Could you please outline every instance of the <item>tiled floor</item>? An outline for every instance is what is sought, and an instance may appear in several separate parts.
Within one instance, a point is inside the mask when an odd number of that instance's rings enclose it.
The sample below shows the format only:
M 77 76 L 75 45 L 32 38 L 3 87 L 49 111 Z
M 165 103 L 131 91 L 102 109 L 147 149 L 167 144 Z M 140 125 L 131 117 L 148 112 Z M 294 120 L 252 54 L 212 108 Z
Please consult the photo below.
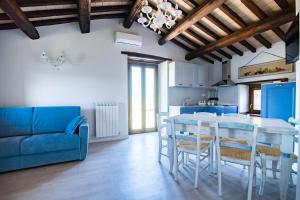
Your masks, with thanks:
M 217 178 L 207 172 L 200 174 L 200 180 L 199 189 L 195 190 L 191 181 L 181 173 L 176 183 L 168 171 L 168 162 L 165 157 L 160 165 L 157 161 L 157 144 L 155 132 L 150 134 L 130 135 L 129 139 L 120 141 L 101 143 L 95 143 L 90 145 L 89 154 L 86 160 L 82 162 L 73 162 L 17 171 L 9 173 L 0 174 L 0 200 L 51 200 L 76 199 L 85 200 L 93 199 L 102 200 L 169 200 L 178 200 L 185 199 L 190 200 L 197 199 L 210 200 L 220 199 L 217 194 Z M 223 178 L 223 199 L 234 200 L 241 200 L 246 199 L 247 175 L 247 171 L 243 171 L 242 169 L 226 165 L 224 169 Z M 269 177 L 266 184 L 264 197 L 261 199 L 272 200 L 279 199 L 278 180 Z M 294 199 L 295 188 L 289 188 L 289 199 Z M 259 191 L 257 187 L 255 192 Z M 258 198 L 255 195 L 253 199 Z

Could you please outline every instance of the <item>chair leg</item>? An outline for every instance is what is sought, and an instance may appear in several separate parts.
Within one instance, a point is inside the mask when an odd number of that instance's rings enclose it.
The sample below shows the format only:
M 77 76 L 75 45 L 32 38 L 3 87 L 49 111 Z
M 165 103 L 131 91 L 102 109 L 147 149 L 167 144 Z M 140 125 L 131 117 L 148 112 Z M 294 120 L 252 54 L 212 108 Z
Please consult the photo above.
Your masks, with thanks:
M 168 149 L 168 154 L 170 166 L 169 171 L 170 175 L 173 171 L 174 161 L 175 158 L 174 157 L 174 150 L 173 143 L 173 139 L 169 138 L 168 139 L 167 143 Z
M 262 174 L 261 183 L 259 191 L 259 195 L 262 196 L 263 194 L 264 189 L 266 180 L 266 160 L 265 156 L 262 155 L 261 158 L 261 166 Z
M 219 145 L 217 143 L 217 165 L 218 181 L 218 195 L 221 196 L 222 196 L 222 181 L 221 166 L 221 157 Z
M 210 143 L 210 147 L 208 151 L 209 154 L 208 157 L 209 155 L 208 159 L 210 171 L 210 173 L 213 173 L 213 145 L 214 144 Z
M 250 174 L 249 178 L 248 189 L 247 200 L 251 200 L 252 196 L 252 188 L 253 184 L 254 172 L 254 165 L 255 161 L 252 161 L 250 165 Z
M 174 178 L 177 182 L 178 176 L 178 158 L 177 149 L 175 146 L 174 151 Z
M 277 160 L 273 160 L 272 163 L 272 168 L 273 178 L 276 179 L 277 177 L 277 169 L 278 161 Z
M 162 146 L 162 141 L 163 140 L 159 139 L 159 144 L 158 157 L 158 162 L 161 162 Z
M 253 182 L 252 187 L 255 187 L 256 185 L 256 164 L 254 161 L 254 169 L 253 178 Z
M 198 187 L 198 182 L 199 174 L 200 160 L 200 153 L 196 155 L 196 164 L 195 177 L 194 188 L 197 189 Z
M 290 187 L 294 187 L 295 186 L 294 183 L 292 175 L 292 173 L 290 173 L 290 178 L 289 185 Z

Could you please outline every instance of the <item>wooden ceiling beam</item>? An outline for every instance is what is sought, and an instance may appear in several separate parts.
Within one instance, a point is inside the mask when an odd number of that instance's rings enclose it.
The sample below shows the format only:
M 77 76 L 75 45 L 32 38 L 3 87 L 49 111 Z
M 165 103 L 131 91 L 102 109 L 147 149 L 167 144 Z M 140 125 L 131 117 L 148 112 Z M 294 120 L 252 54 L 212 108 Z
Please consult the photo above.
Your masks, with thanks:
M 235 32 L 226 25 L 214 16 L 211 14 L 210 14 L 206 16 L 206 18 L 222 30 L 229 35 L 229 34 L 233 34 L 231 33 Z M 250 44 L 250 43 L 245 40 L 241 41 L 240 40 L 240 44 L 244 46 L 249 50 L 254 53 L 255 51 L 256 53 L 256 48 Z
M 131 9 L 130 13 L 128 13 L 128 15 L 125 19 L 123 23 L 123 26 L 126 28 L 130 28 L 133 23 L 136 19 L 137 16 L 141 9 L 143 5 L 143 0 L 135 0 L 135 1 Z
M 17 4 L 15 0 L 0 0 L 0 8 L 8 15 L 11 20 L 13 20 L 16 25 L 17 26 L 29 37 L 32 39 L 39 39 L 39 37 L 40 37 L 38 32 L 31 22 L 30 22 L 26 16 L 20 8 L 18 4 Z
M 177 23 L 166 35 L 159 40 L 159 44 L 162 45 L 169 41 L 186 30 L 194 24 L 198 22 L 200 19 L 204 17 L 217 8 L 225 2 L 225 0 L 208 0 L 210 1 L 206 1 L 204 5 L 200 5 L 194 9 L 194 11 L 190 14 Z
M 254 14 L 261 20 L 262 20 L 268 17 L 263 10 L 256 5 L 252 0 L 241 0 L 242 3 Z M 280 39 L 284 41 L 285 39 L 285 35 L 283 31 L 278 27 L 274 27 L 272 30 Z
M 288 4 L 287 0 L 275 0 L 276 4 L 283 10 L 287 9 L 289 6 L 289 2 Z
M 91 6 L 91 0 L 79 0 L 78 6 L 79 12 L 79 23 L 80 29 L 82 33 L 89 33 L 90 31 L 90 24 Z
M 42 20 L 32 21 L 32 24 L 35 26 L 45 26 L 61 24 L 76 22 L 80 21 L 79 20 L 78 17 L 70 17 L 68 18 L 62 18 L 56 19 Z M 123 18 L 126 16 L 125 13 L 120 13 L 122 14 L 113 14 L 95 15 L 91 16 L 91 20 L 104 19 L 119 18 Z M 0 30 L 4 30 L 13 29 L 19 28 L 16 25 L 12 23 L 7 23 L 9 24 L 0 24 Z
M 274 28 L 291 21 L 295 18 L 295 15 L 294 8 L 290 8 L 278 14 L 252 24 L 252 25 L 246 27 L 235 32 L 234 33 L 224 37 L 223 38 L 197 50 L 193 52 L 186 55 L 186 59 L 189 60 L 193 59 L 199 56 L 200 55 L 206 54 L 215 50 L 218 49 L 222 48 L 231 44 L 241 41 L 245 39 L 266 31 Z
M 57 16 L 72 15 L 76 15 L 78 14 L 78 10 L 76 9 L 58 9 L 56 10 L 48 10 L 36 11 L 32 11 L 24 12 L 25 14 L 29 19 L 32 18 L 50 17 Z M 112 6 L 96 7 L 92 7 L 91 9 L 91 13 L 113 12 L 128 12 L 129 10 L 129 5 L 124 5 L 126 6 Z M 0 20 L 9 20 L 9 17 L 4 13 L 0 13 Z
M 219 9 L 223 12 L 235 22 L 242 28 L 243 28 L 249 25 L 235 12 L 229 7 L 225 4 L 223 4 Z M 255 39 L 267 48 L 271 48 L 272 44 L 265 38 L 261 35 L 259 34 L 253 37 L 255 38 Z

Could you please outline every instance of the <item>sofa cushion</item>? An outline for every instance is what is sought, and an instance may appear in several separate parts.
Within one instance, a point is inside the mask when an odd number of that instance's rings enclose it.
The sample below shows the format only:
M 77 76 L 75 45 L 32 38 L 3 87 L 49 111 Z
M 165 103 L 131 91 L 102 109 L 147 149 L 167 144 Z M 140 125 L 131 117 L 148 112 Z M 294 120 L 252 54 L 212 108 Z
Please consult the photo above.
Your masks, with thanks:
M 80 115 L 80 107 L 78 106 L 64 106 L 60 107 L 36 107 L 34 108 L 33 117 L 33 121 L 32 128 L 33 134 L 48 133 L 60 133 L 65 132 L 65 130 L 69 122 L 75 117 Z
M 57 133 L 51 133 L 47 134 L 42 134 L 34 135 L 23 140 L 21 144 L 21 153 L 22 155 L 27 154 L 34 154 L 51 152 L 69 150 L 75 149 L 79 149 L 80 147 L 80 139 L 79 135 L 75 134 Z
M 16 137 L 12 137 L 0 138 L 0 158 L 13 156 L 17 156 L 20 155 L 20 144 L 24 139 L 28 137 L 29 136 L 14 136 Z
M 20 108 L 22 107 L 18 108 L 0 108 L 0 138 L 3 137 L 16 136 L 31 135 L 32 122 L 33 114 L 33 109 L 32 107 Z

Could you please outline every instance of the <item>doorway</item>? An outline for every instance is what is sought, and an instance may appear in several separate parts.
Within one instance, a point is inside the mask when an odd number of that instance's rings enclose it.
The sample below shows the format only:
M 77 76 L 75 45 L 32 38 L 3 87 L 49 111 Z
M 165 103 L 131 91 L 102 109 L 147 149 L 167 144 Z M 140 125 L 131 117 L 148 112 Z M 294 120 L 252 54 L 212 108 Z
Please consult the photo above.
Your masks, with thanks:
M 152 132 L 157 130 L 156 124 L 157 102 L 157 64 L 147 63 L 145 62 L 129 61 L 129 68 L 128 72 L 129 82 L 129 133 L 132 134 L 139 133 Z

